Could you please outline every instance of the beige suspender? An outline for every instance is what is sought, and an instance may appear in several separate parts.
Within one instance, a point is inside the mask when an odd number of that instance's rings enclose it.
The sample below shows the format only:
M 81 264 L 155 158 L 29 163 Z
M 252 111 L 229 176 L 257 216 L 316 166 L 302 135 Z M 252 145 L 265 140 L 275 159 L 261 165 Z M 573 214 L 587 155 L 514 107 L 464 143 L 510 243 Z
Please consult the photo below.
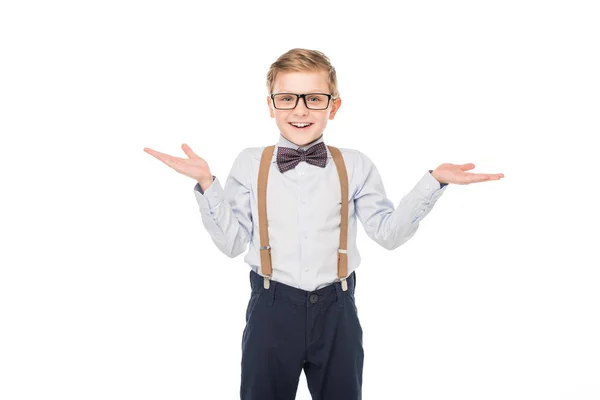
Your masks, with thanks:
M 269 290 L 272 273 L 271 250 L 269 243 L 266 204 L 266 191 L 270 166 L 275 146 L 267 146 L 263 151 L 259 169 L 258 182 L 258 210 L 259 216 L 258 220 L 260 236 L 260 250 L 261 270 L 264 277 L 264 288 Z M 348 274 L 347 257 L 348 212 L 348 179 L 347 172 L 343 158 L 340 151 L 335 147 L 331 146 L 327 146 L 331 153 L 338 172 L 340 181 L 342 204 L 341 211 L 340 234 L 340 239 L 338 253 L 338 277 L 341 282 L 342 289 L 346 292 L 347 288 L 346 278 Z
M 260 252 L 261 268 L 264 279 L 264 288 L 269 290 L 269 280 L 272 274 L 271 255 L 271 247 L 269 246 L 268 229 L 266 207 L 266 191 L 270 166 L 275 146 L 269 146 L 264 149 L 260 164 L 258 179 L 258 203 L 260 242 Z
M 331 153 L 337 169 L 340 182 L 342 207 L 341 208 L 340 237 L 340 241 L 338 251 L 338 278 L 340 279 L 342 288 L 345 292 L 347 289 L 347 285 L 346 278 L 348 274 L 347 238 L 348 236 L 348 192 L 348 176 L 344 161 L 340 151 L 336 148 L 332 146 L 328 146 Z

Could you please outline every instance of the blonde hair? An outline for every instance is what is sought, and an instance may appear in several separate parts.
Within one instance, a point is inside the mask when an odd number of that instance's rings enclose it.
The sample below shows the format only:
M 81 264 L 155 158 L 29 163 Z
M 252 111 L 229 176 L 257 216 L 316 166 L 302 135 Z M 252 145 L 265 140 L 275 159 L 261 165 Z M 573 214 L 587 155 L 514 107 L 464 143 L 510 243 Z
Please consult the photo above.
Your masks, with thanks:
M 298 72 L 313 71 L 324 71 L 328 73 L 328 79 L 330 93 L 334 99 L 339 98 L 339 94 L 337 84 L 337 80 L 335 68 L 331 64 L 329 58 L 323 53 L 319 51 L 298 48 L 294 48 L 283 54 L 271 65 L 267 75 L 267 88 L 270 94 L 273 92 L 274 83 L 277 76 L 280 72 L 294 71 Z

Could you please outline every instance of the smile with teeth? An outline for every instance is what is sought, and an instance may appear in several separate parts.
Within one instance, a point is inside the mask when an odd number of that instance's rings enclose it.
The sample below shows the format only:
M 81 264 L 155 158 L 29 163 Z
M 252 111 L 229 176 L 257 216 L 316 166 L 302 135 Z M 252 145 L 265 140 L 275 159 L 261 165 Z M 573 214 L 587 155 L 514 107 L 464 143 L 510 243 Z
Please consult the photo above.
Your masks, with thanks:
M 297 128 L 302 129 L 308 127 L 312 125 L 312 123 L 302 123 L 292 122 L 291 125 Z

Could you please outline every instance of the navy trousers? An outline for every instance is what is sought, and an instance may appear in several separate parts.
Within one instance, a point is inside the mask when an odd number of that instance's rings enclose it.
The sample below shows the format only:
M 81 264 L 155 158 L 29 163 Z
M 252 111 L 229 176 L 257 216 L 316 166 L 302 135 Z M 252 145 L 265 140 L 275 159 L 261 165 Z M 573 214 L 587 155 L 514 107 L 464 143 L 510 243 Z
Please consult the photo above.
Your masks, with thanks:
M 304 370 L 309 390 L 313 400 L 361 400 L 363 360 L 362 329 L 358 318 L 354 295 L 356 282 L 354 272 L 347 278 L 348 290 L 343 292 L 339 282 L 312 292 L 301 290 L 272 280 L 269 289 L 264 289 L 262 276 L 250 270 L 251 295 L 246 314 L 246 323 L 242 340 L 241 383 L 240 394 L 242 400 L 294 400 L 296 395 L 300 374 Z

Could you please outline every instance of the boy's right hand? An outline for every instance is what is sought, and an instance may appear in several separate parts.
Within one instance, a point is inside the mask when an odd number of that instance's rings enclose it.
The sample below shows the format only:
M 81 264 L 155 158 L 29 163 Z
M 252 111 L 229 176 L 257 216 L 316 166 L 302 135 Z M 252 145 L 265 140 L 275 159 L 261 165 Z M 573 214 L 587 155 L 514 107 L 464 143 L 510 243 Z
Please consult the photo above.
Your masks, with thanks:
M 144 151 L 153 156 L 178 172 L 195 180 L 199 183 L 204 191 L 213 181 L 211 172 L 209 166 L 205 160 L 193 152 L 191 148 L 186 144 L 182 144 L 182 149 L 189 158 L 187 159 L 173 156 L 153 150 L 149 148 L 144 148 Z

